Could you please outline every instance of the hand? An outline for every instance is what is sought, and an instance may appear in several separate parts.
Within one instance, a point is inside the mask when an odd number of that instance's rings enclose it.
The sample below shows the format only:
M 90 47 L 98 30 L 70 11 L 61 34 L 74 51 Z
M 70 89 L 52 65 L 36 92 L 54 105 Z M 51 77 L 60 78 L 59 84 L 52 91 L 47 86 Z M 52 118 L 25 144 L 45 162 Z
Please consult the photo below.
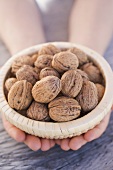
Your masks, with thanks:
M 56 142 L 59 146 L 60 145 L 61 148 L 66 151 L 70 149 L 74 150 L 78 150 L 80 148 L 88 142 L 89 142 L 100 137 L 103 134 L 107 127 L 109 122 L 111 112 L 109 112 L 105 117 L 100 123 L 100 124 L 95 127 L 84 134 L 82 134 L 82 135 L 71 138 L 64 139 L 60 140 L 56 140 Z
M 17 128 L 13 125 L 8 122 L 2 114 L 2 116 L 3 124 L 5 129 L 9 135 L 17 141 L 20 142 L 24 142 L 28 147 L 34 151 L 36 151 L 40 149 L 43 151 L 46 151 L 53 147 L 55 145 L 55 141 L 53 140 L 48 139 L 44 139 L 31 135 L 27 134 L 21 130 Z

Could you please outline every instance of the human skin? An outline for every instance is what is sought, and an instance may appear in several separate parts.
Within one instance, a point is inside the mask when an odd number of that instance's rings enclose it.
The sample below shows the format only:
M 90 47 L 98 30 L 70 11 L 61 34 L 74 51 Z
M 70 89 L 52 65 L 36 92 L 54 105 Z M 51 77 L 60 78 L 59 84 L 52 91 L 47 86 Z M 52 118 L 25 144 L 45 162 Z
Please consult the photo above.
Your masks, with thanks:
M 0 27 L 0 35 L 3 40 L 8 48 L 11 54 L 11 55 L 23 49 L 33 45 L 45 42 L 45 39 L 41 21 L 37 6 L 33 0 L 26 0 L 22 1 L 14 0 L 0 0 L 0 25 L 2 25 L 2 27 Z M 3 115 L 2 116 L 3 124 L 5 129 L 12 138 L 19 142 L 23 142 L 31 149 L 35 151 L 39 149 L 43 151 L 45 151 L 49 149 L 55 145 L 55 141 L 54 140 L 44 139 L 30 135 L 27 134 L 14 126 L 7 121 Z
M 76 0 L 74 5 L 70 16 L 69 29 L 69 42 L 79 43 L 87 46 L 95 50 L 103 55 L 109 43 L 112 36 L 113 26 L 113 20 L 111 20 L 111 16 L 113 16 L 113 0 L 110 0 L 108 5 L 107 0 L 89 0 L 85 1 L 81 0 Z M 36 44 L 40 43 L 45 42 L 45 38 L 40 17 L 38 10 L 36 6 L 35 1 L 31 0 L 17 1 L 19 0 L 0 0 L 0 25 L 3 25 L 0 28 L 0 34 L 2 38 L 9 50 L 11 54 L 13 54 L 23 49 Z M 35 151 L 39 149 L 45 151 L 49 149 L 55 145 L 55 141 L 64 150 L 70 150 L 68 149 L 76 150 L 78 149 L 88 142 L 93 140 L 101 136 L 105 130 L 108 124 L 110 116 L 110 111 L 106 116 L 101 123 L 94 128 L 83 135 L 69 139 L 57 140 L 52 140 L 44 139 L 27 134 L 22 131 L 11 124 L 5 119 L 3 115 L 2 116 L 4 127 L 10 136 L 19 142 L 23 142 L 30 148 Z
M 113 12 L 113 0 L 109 0 L 109 4 L 107 0 L 86 0 L 88 1 L 80 0 L 76 0 L 74 5 L 70 16 L 69 31 L 69 41 L 72 42 L 81 44 L 89 47 L 101 54 L 103 56 L 104 53 L 112 37 L 113 33 L 113 18 L 112 20 Z M 103 134 L 107 127 L 109 122 L 111 112 L 109 112 L 101 122 L 101 123 L 91 130 L 90 130 L 86 133 L 77 137 L 74 137 L 70 139 L 57 140 L 56 143 L 60 145 L 63 150 L 70 150 L 68 149 L 76 150 L 82 147 L 86 143 L 98 138 L 99 137 Z

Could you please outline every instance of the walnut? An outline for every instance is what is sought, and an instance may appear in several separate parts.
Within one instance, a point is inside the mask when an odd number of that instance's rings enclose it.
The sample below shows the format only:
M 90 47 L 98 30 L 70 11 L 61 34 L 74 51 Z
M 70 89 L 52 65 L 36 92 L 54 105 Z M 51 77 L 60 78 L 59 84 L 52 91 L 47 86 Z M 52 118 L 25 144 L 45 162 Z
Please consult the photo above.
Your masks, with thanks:
M 70 49 L 69 50 L 69 51 L 76 55 L 79 61 L 79 66 L 80 66 L 88 62 L 88 58 L 86 53 L 85 53 L 79 49 L 75 47 L 74 47 Z
M 103 96 L 105 91 L 105 87 L 103 85 L 96 83 L 98 84 L 95 84 L 97 88 L 98 96 L 98 101 L 100 102 Z
M 44 67 L 46 68 L 42 69 L 39 76 L 40 78 L 41 79 L 47 76 L 55 76 L 59 78 L 60 78 L 60 74 L 53 68 L 49 67 Z
M 39 103 L 35 101 L 34 100 L 28 109 L 27 112 L 27 116 L 32 119 L 37 120 L 43 121 L 49 119 L 50 119 L 49 116 L 48 110 L 46 105 L 41 103 Z
M 52 62 L 52 67 L 56 69 L 58 72 L 62 73 L 69 70 L 73 69 L 76 70 L 79 64 L 78 59 L 76 55 L 70 52 L 61 52 L 59 53 L 54 55 Z
M 50 44 L 48 45 L 47 45 L 43 47 L 39 50 L 39 55 L 43 55 L 41 54 L 45 55 L 46 54 L 51 55 L 55 55 L 55 54 L 60 52 L 60 49 L 59 49 L 55 46 L 51 44 Z
M 94 82 L 95 83 L 101 83 L 102 79 L 102 76 L 99 69 L 97 69 L 99 68 L 95 66 L 91 63 L 86 63 L 88 64 L 84 64 L 81 68 L 85 73 L 86 71 L 86 73 L 88 76 L 90 81 Z
M 39 75 L 41 70 L 40 68 L 34 67 L 33 67 L 35 72 Z
M 33 63 L 37 60 L 37 59 L 39 55 L 37 54 L 39 53 L 32 55 L 32 58 L 31 56 Z
M 34 64 L 37 68 L 42 69 L 46 67 L 51 66 L 52 61 L 53 57 L 52 55 L 46 55 L 48 54 L 44 55 L 40 55 L 37 59 Z
M 78 102 L 74 99 L 66 97 L 62 96 L 64 97 L 59 97 L 54 99 L 54 100 L 50 102 L 48 106 L 49 108 L 49 114 L 51 118 L 52 119 L 59 122 L 69 121 L 74 119 L 78 117 L 80 115 L 81 107 Z
M 18 70 L 18 69 L 24 65 L 28 65 L 33 66 L 33 61 L 31 57 L 29 56 L 22 56 L 17 58 L 16 58 L 12 64 L 12 72 L 15 74 Z
M 80 104 L 83 111 L 86 112 L 90 111 L 95 108 L 98 103 L 98 96 L 97 89 L 94 83 L 89 81 L 84 81 L 82 88 L 80 92 L 76 98 L 76 99 Z
M 73 70 L 68 70 L 70 71 L 65 72 L 61 78 L 62 92 L 63 94 L 69 97 L 73 97 L 73 98 L 77 96 L 80 91 L 82 87 L 83 81 L 82 77 L 77 71 Z
M 31 93 L 32 87 L 31 83 L 30 83 L 25 80 L 20 80 L 22 81 L 17 81 L 11 88 L 8 94 L 8 102 L 11 108 L 13 108 L 17 110 L 22 110 L 28 108 L 32 100 L 32 95 Z
M 42 103 L 48 103 L 56 97 L 61 90 L 61 83 L 59 78 L 55 76 L 48 76 L 44 78 L 37 82 L 36 83 L 33 87 L 32 92 L 33 97 L 35 101 Z
M 32 84 L 33 86 L 39 79 L 39 74 L 36 73 L 33 67 L 32 67 L 28 65 L 26 65 L 22 66 L 16 73 L 16 76 L 18 80 L 26 80 Z
M 17 82 L 17 79 L 15 78 L 8 78 L 5 83 L 5 88 L 6 86 L 7 91 L 9 91 L 11 87 L 12 87 L 15 82 Z
M 82 77 L 84 81 L 87 80 L 89 80 L 88 75 L 83 71 L 79 69 L 77 69 L 77 71 Z

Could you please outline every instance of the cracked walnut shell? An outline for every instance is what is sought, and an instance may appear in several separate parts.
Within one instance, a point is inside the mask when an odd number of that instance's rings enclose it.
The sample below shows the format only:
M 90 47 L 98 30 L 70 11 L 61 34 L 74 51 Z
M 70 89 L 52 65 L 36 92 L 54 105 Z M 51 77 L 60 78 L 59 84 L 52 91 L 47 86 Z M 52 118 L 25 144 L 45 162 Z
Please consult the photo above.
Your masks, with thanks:
M 29 56 L 22 56 L 17 58 L 13 61 L 12 66 L 12 72 L 15 74 L 18 70 L 18 69 L 24 65 L 28 65 L 33 66 L 34 62 L 33 64 L 33 59 Z
M 44 54 L 42 55 L 46 54 L 51 55 L 55 55 L 55 54 L 60 52 L 60 49 L 59 49 L 55 46 L 51 44 L 44 46 L 40 49 L 38 54 L 40 55 Z
M 44 54 L 45 55 L 40 55 L 37 59 L 34 64 L 37 68 L 42 69 L 46 67 L 51 66 L 52 61 L 53 57 L 54 56 L 50 55 Z
M 49 120 L 50 119 L 47 106 L 45 104 L 39 103 L 35 101 L 34 100 L 28 109 L 27 112 L 27 117 L 28 117 L 34 120 L 38 120 L 42 121 L 46 120 L 47 122 L 47 118 Z
M 32 100 L 32 96 L 31 92 L 32 88 L 32 84 L 28 82 L 25 80 L 20 80 L 22 81 L 17 81 L 11 88 L 8 94 L 8 102 L 12 109 L 13 108 L 17 110 L 22 110 L 28 108 Z
M 33 67 L 32 67 L 28 65 L 26 65 L 22 66 L 16 73 L 16 76 L 18 80 L 26 80 L 32 84 L 33 86 L 39 79 L 39 74 L 36 73 Z
M 70 70 L 66 72 L 62 75 L 61 79 L 62 89 L 62 93 L 67 96 L 70 97 L 74 98 L 75 97 L 77 96 L 80 91 L 82 87 L 83 81 L 82 76 L 75 70 Z
M 50 67 L 46 67 L 40 71 L 40 76 L 39 74 L 40 79 L 41 79 L 47 76 L 55 76 L 59 78 L 60 78 L 60 75 L 54 68 Z
M 98 96 L 97 89 L 94 83 L 89 81 L 84 81 L 83 86 L 80 92 L 76 98 L 76 99 L 80 104 L 83 111 L 86 112 L 90 111 L 95 108 L 98 103 Z
M 76 55 L 70 52 L 66 52 L 68 51 L 64 52 L 60 52 L 60 53 L 54 55 L 52 62 L 52 67 L 56 69 L 59 73 L 63 73 L 64 72 L 72 69 L 76 70 L 79 64 L 79 63 L 78 59 Z
M 74 99 L 67 97 L 66 97 L 62 96 L 64 97 L 59 97 L 54 99 L 54 100 L 50 102 L 48 106 L 49 108 L 49 114 L 51 118 L 52 119 L 59 122 L 63 122 L 72 120 L 76 118 L 80 115 L 81 107 L 78 102 Z
M 59 78 L 55 76 L 48 76 L 44 78 L 39 81 L 38 80 L 34 86 L 33 85 L 32 93 L 34 100 L 41 103 L 48 103 L 52 100 L 58 95 L 61 90 L 61 83 Z

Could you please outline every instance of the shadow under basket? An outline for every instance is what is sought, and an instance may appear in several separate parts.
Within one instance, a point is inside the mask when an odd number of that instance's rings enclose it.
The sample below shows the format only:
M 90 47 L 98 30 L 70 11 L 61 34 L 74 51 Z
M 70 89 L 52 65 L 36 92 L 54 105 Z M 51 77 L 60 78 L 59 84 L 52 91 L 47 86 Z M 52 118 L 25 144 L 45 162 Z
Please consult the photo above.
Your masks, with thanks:
M 23 131 L 24 131 L 29 134 L 30 134 L 44 138 L 57 139 L 61 139 L 80 135 L 81 134 L 86 132 L 94 127 L 98 124 L 100 123 L 100 122 L 110 110 L 112 106 L 113 102 L 113 95 L 112 91 L 113 85 L 113 74 L 111 69 L 109 65 L 105 59 L 96 52 L 86 47 L 76 44 L 64 42 L 50 42 L 52 43 L 47 43 L 34 46 L 24 50 L 19 53 L 18 53 L 8 60 L 2 68 L 1 67 L 0 74 L 0 108 L 6 119 L 11 123 Z M 103 97 L 99 104 L 90 112 L 86 115 L 78 119 L 67 122 L 44 122 L 32 120 L 24 116 L 23 116 L 10 107 L 6 99 L 4 92 L 4 83 L 7 75 L 15 58 L 17 58 L 24 55 L 32 54 L 36 52 L 41 48 L 44 46 L 49 45 L 47 44 L 52 44 L 61 49 L 65 49 L 69 48 L 76 47 L 85 52 L 89 57 L 100 70 L 102 74 L 105 81 L 105 92 Z

